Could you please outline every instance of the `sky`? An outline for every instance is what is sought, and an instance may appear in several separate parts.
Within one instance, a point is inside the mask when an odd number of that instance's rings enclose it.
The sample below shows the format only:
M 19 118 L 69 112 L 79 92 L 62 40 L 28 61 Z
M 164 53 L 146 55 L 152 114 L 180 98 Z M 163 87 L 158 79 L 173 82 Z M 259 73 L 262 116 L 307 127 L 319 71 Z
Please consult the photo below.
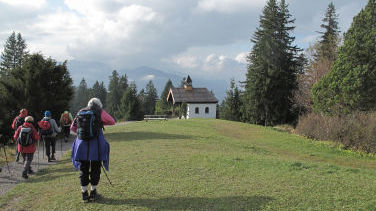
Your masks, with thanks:
M 0 0 L 0 46 L 4 46 L 6 40 L 12 31 L 20 32 L 26 41 L 30 52 L 39 52 L 58 61 L 76 61 L 95 66 L 100 63 L 113 70 L 133 69 L 142 66 L 146 66 L 168 72 L 176 72 L 193 75 L 207 80 L 224 80 L 228 81 L 232 78 L 240 81 L 245 77 L 246 69 L 246 55 L 251 51 L 252 45 L 250 39 L 259 24 L 259 18 L 267 0 L 87 0 Z M 290 12 L 295 19 L 295 29 L 292 34 L 296 37 L 295 44 L 299 47 L 304 49 L 317 40 L 324 13 L 330 1 L 326 0 L 287 0 Z M 344 32 L 348 29 L 354 16 L 367 4 L 368 0 L 333 0 L 339 19 L 340 30 Z M 95 75 L 97 71 L 109 71 L 96 68 L 90 71 L 81 70 L 72 74 L 76 85 L 87 73 Z

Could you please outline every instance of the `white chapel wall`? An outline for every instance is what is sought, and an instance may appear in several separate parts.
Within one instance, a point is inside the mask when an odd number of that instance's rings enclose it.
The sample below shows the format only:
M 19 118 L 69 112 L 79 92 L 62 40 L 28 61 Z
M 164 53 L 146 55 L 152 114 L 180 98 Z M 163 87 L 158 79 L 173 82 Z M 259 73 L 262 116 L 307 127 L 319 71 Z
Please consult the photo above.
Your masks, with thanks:
M 216 105 L 215 103 L 211 103 L 209 104 L 187 104 L 187 119 L 192 118 L 216 118 Z M 209 113 L 205 113 L 205 109 L 208 107 L 209 109 Z M 198 114 L 196 113 L 195 112 L 196 108 L 198 108 L 199 112 Z

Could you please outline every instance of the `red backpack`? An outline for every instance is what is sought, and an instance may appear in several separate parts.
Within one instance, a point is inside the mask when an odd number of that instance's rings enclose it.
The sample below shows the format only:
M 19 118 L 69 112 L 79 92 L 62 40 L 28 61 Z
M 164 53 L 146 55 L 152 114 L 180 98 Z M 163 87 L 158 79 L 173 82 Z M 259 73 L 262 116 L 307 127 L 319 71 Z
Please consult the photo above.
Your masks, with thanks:
M 43 120 L 42 118 L 42 120 L 38 122 L 38 125 L 40 129 L 40 134 L 43 135 L 49 135 L 53 134 L 53 128 L 52 128 L 50 123 L 49 120 L 44 118 Z

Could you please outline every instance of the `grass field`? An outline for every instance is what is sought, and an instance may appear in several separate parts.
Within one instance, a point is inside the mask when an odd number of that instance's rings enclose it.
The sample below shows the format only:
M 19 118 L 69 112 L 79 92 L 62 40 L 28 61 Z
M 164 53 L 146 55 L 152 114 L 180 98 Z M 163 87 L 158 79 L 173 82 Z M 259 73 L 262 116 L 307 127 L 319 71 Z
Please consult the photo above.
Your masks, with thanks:
M 103 197 L 95 203 L 84 204 L 81 200 L 78 172 L 74 171 L 68 155 L 64 161 L 39 173 L 28 181 L 16 187 L 0 200 L 0 209 L 67 210 L 235 210 L 376 210 L 376 159 L 356 152 L 344 151 L 325 142 L 317 142 L 269 128 L 233 122 L 217 120 L 170 120 L 172 121 L 138 122 L 124 126 L 110 127 L 106 129 L 106 137 L 111 145 L 111 156 L 109 176 L 114 186 L 109 185 L 103 173 L 98 190 Z

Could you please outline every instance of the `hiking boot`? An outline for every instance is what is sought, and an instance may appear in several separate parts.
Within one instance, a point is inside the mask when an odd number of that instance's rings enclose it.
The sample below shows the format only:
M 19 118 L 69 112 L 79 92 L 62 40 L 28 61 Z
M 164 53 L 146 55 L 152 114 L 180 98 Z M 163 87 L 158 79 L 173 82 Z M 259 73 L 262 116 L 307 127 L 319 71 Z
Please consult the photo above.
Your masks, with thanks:
M 28 176 L 26 172 L 23 172 L 22 174 L 22 178 L 27 179 L 28 179 Z
M 51 160 L 56 160 L 55 156 L 54 155 L 53 153 L 50 159 Z
M 89 196 L 88 191 L 84 191 L 86 192 L 82 192 L 82 198 L 83 202 L 87 203 L 88 201 L 89 203 Z
M 34 172 L 32 169 L 29 169 L 27 173 L 31 175 L 35 173 Z
M 51 162 L 51 160 L 50 156 L 47 156 L 48 162 Z
M 16 157 L 16 162 L 19 162 L 20 153 L 18 151 Z
M 90 194 L 89 199 L 90 201 L 94 201 L 98 199 L 99 197 L 100 199 L 100 195 L 98 194 L 96 189 L 95 189 L 91 191 Z

